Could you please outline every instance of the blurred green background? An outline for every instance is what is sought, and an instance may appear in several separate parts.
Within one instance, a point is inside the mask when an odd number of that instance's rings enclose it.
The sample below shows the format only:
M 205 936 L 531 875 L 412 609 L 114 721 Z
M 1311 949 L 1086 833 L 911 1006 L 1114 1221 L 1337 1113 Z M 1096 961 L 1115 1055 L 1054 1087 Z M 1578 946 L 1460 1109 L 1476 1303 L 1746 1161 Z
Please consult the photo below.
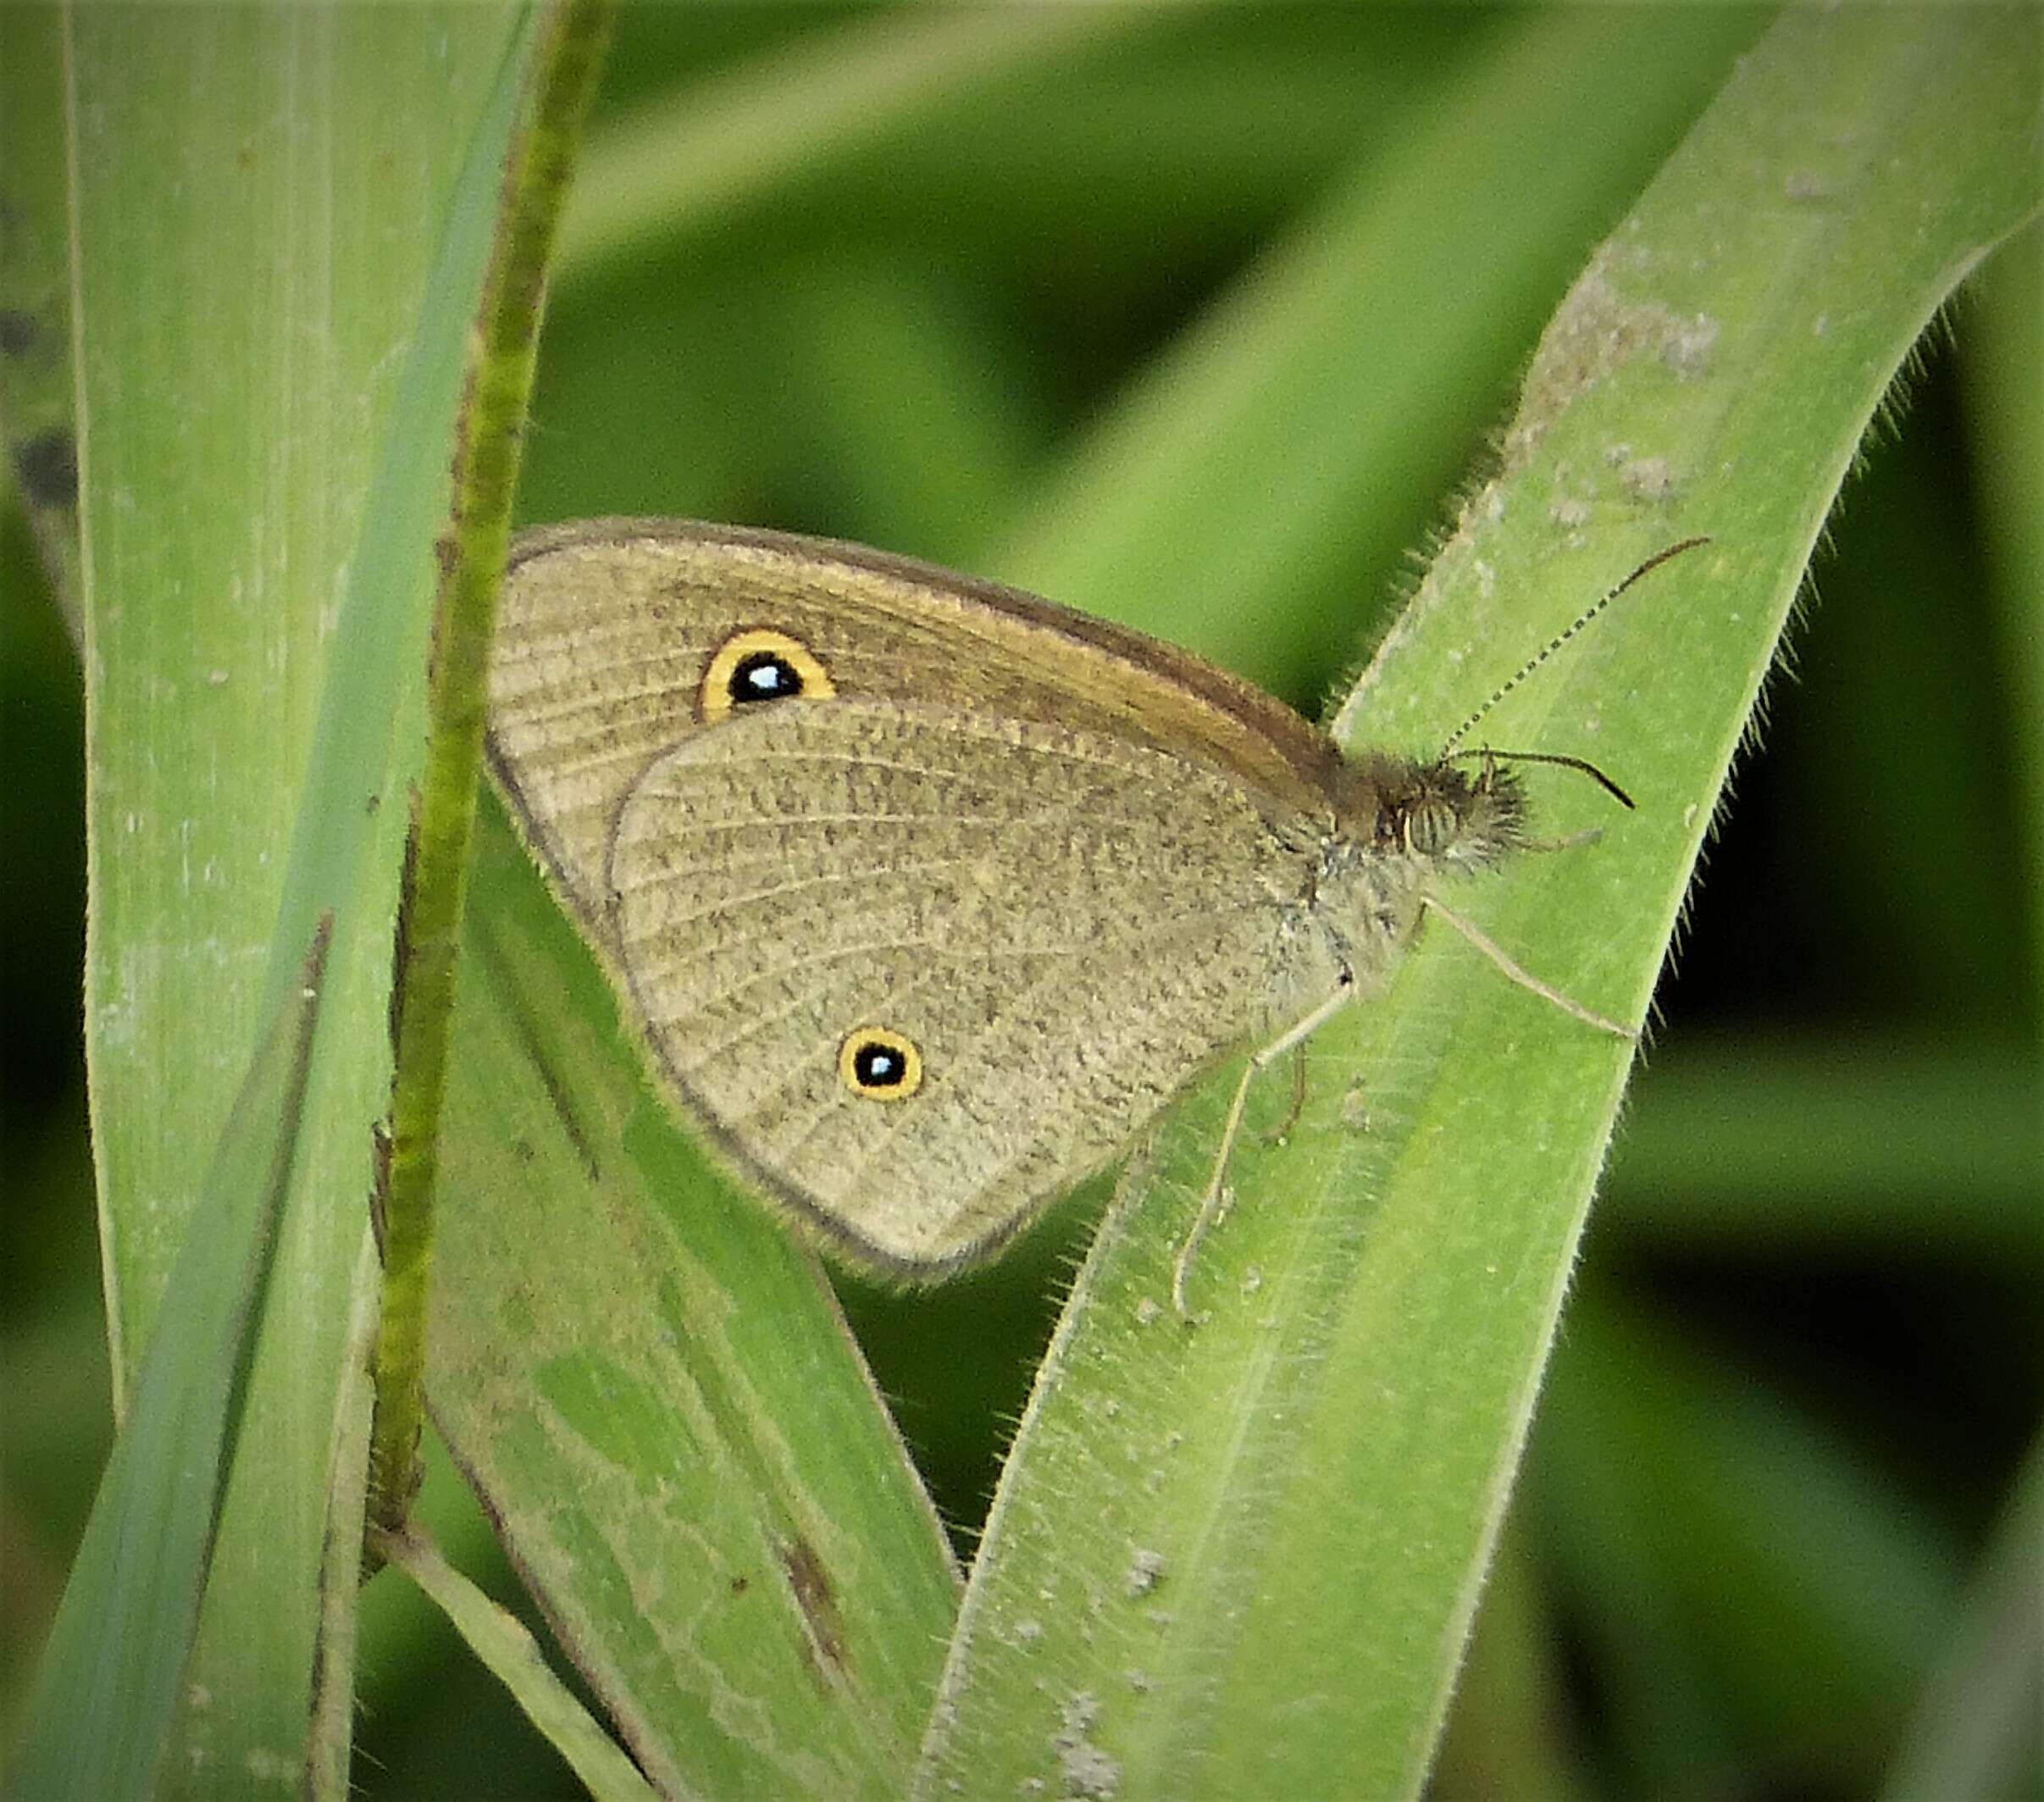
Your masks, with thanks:
M 1436 1789 L 1485 1795 L 1537 1741 L 1559 1794 L 1831 1798 L 1873 1793 L 1975 1615 L 2007 1600 L 1993 1553 L 2022 1493 L 2036 1516 L 2044 1378 L 2037 696 L 2009 674 L 2036 664 L 2035 495 L 2008 480 L 2011 447 L 2039 441 L 2036 345 L 2044 254 L 2034 230 L 1927 342 L 1895 430 L 1876 432 L 1815 570 L 1816 593 L 1707 862 L 1591 1236 Z M 1316 486 L 1312 443 L 1190 445 L 1187 478 L 1268 494 L 1273 546 L 1210 548 L 1162 507 L 1156 556 L 1188 559 L 1183 613 L 1135 622 L 1233 664 L 1310 711 L 1382 628 L 1509 405 L 1515 377 L 1567 283 L 1760 28 L 1758 11 L 1606 19 L 1611 99 L 1524 159 L 1501 116 L 1442 149 L 1439 126 L 1513 50 L 1521 13 L 1315 5 L 1003 14 L 1011 35 L 922 103 L 863 119 L 832 111 L 837 76 L 895 66 L 899 19 L 836 6 L 646 7 L 625 13 L 562 249 L 522 491 L 525 519 L 661 512 L 829 533 L 1038 586 L 1103 613 L 1116 598 L 1055 585 L 1057 538 L 1100 524 L 1121 424 L 1216 377 L 1229 319 L 1314 249 L 1353 194 L 1396 183 L 1412 235 L 1386 242 L 1382 298 L 1347 328 L 1384 348 L 1382 387 L 1357 390 L 1355 430 L 1382 446 L 1363 491 Z M 0 514 L 0 1723 L 12 1717 L 109 1439 L 79 1017 L 84 857 L 78 671 L 17 513 Z M 914 1299 L 845 1284 L 847 1306 L 961 1545 L 970 1538 L 1090 1211 L 1080 1202 L 991 1271 Z M 386 1576 L 366 1606 L 360 1781 L 372 1795 L 452 1794 L 518 1767 L 510 1707 Z M 1533 247 L 1467 232 L 1471 169 L 1543 226 Z M 443 1533 L 479 1554 L 444 1472 L 429 1491 Z M 535 1741 L 528 1794 L 574 1793 Z M 662 177 L 659 146 L 689 145 L 685 182 Z M 2005 1793 L 2039 1794 L 2036 1747 Z M 1462 292 L 1484 297 L 1476 326 L 1454 326 Z

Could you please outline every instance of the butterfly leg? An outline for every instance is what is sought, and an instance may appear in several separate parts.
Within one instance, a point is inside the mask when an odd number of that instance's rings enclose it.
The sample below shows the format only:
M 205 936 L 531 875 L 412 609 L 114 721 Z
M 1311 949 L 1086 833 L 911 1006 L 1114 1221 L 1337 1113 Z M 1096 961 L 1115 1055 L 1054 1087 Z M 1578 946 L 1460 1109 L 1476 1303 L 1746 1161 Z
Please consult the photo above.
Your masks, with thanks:
M 1310 1013 L 1268 1045 L 1252 1054 L 1244 1067 L 1227 1114 L 1213 1168 L 1198 1213 L 1174 1260 L 1171 1284 L 1173 1309 L 1188 1326 L 1195 1322 L 1186 1302 L 1186 1284 L 1200 1242 L 1223 1210 L 1227 1194 L 1225 1178 L 1234 1142 L 1238 1134 L 1250 1086 L 1258 1073 L 1295 1045 L 1299 1045 L 1351 999 L 1351 986 L 1346 980 Z
M 1638 1031 L 1589 1010 L 1524 969 L 1476 925 L 1429 895 L 1422 903 L 1426 912 L 1438 916 L 1493 962 L 1510 980 L 1586 1024 L 1622 1039 L 1637 1042 Z

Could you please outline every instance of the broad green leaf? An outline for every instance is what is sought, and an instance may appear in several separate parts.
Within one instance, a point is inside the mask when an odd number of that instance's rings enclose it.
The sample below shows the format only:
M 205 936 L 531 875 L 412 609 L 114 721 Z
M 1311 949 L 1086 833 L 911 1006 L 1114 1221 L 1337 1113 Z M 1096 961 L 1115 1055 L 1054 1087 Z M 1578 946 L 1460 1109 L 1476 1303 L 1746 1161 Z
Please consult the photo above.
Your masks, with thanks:
M 1625 1051 L 1509 984 L 1466 945 L 1432 929 L 1384 1002 L 1332 1023 L 1313 1045 L 1313 1097 L 1292 1145 L 1237 1147 L 1234 1211 L 1209 1241 L 1194 1278 L 1205 1324 L 1187 1333 L 1163 1306 L 1172 1254 L 1205 1173 L 1230 1073 L 1179 1114 L 1105 1227 L 1044 1367 L 997 1498 L 933 1727 L 924 1789 L 1084 1786 L 1119 1795 L 1415 1794 L 1422 1779 L 1527 1422 L 1629 1060 Z M 1811 549 L 1886 386 L 1952 286 L 2039 205 L 2031 139 L 2039 77 L 2035 18 L 2010 11 L 1790 13 L 1755 51 L 1576 285 L 1537 355 L 1496 481 L 1482 491 L 1337 723 L 1345 739 L 1425 755 L 1642 557 L 1699 530 L 1715 541 L 1659 573 L 1487 718 L 1480 736 L 1503 746 L 1593 755 L 1639 797 L 1638 813 L 1612 819 L 1594 790 L 1553 777 L 1535 790 L 1550 830 L 1604 825 L 1602 842 L 1526 858 L 1465 896 L 1482 929 L 1543 976 L 1588 1006 L 1638 1017 Z
M 8 1794 L 41 1802 L 149 1794 L 158 1780 L 192 1643 L 246 1396 L 246 1379 L 298 1145 L 327 950 L 327 923 L 321 923 L 295 986 L 286 990 L 250 1064 L 200 1195 L 192 1234 L 170 1277 L 164 1313 L 140 1367 L 131 1405 L 106 1472 L 39 1670 L 36 1694 L 6 1786 Z

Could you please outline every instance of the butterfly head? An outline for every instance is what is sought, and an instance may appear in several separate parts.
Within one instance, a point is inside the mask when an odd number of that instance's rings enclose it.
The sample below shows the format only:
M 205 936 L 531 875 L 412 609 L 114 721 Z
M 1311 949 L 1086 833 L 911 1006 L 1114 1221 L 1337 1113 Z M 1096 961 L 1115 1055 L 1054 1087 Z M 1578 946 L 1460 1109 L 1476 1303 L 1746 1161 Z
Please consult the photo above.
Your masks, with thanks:
M 1497 862 L 1526 842 L 1525 797 L 1520 779 L 1487 754 L 1472 771 L 1451 759 L 1383 771 L 1379 777 L 1374 842 L 1378 848 L 1427 863 L 1479 867 Z
M 1495 863 L 1530 843 L 1525 792 L 1518 775 L 1488 754 L 1474 762 L 1450 757 L 1431 762 L 1382 754 L 1344 759 L 1331 787 L 1337 824 L 1333 837 L 1365 860 L 1397 859 L 1421 865 L 1479 868 Z

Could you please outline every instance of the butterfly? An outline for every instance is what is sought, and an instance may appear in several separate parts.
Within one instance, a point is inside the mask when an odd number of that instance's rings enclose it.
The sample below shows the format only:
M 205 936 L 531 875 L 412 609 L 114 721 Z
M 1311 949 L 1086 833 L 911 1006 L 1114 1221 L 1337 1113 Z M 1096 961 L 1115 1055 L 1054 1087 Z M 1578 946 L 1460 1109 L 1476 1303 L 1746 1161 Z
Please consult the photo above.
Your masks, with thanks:
M 1621 790 L 1580 758 L 1459 749 L 1474 718 L 1432 759 L 1343 751 L 1284 704 L 1182 650 L 1014 591 L 848 544 L 688 522 L 606 519 L 533 530 L 512 546 L 490 676 L 487 759 L 526 842 L 610 972 L 673 1101 L 727 1162 L 862 1266 L 929 1281 L 991 1256 L 1050 1200 L 1113 1159 L 1193 1078 L 1244 1044 L 1257 1045 L 1236 1090 L 1206 1195 L 1173 1270 L 1173 1300 L 1183 1316 L 1194 1250 L 1221 1206 L 1226 1168 L 1254 1074 L 1343 1006 L 1377 993 L 1427 912 L 1462 933 L 1515 982 L 1600 1031 L 1635 1035 L 1531 976 L 1440 897 L 1448 882 L 1534 846 L 1515 762 L 1554 762 L 1586 772 L 1630 807 Z M 1620 592 L 1696 539 L 1649 558 L 1548 647 L 1550 651 Z

